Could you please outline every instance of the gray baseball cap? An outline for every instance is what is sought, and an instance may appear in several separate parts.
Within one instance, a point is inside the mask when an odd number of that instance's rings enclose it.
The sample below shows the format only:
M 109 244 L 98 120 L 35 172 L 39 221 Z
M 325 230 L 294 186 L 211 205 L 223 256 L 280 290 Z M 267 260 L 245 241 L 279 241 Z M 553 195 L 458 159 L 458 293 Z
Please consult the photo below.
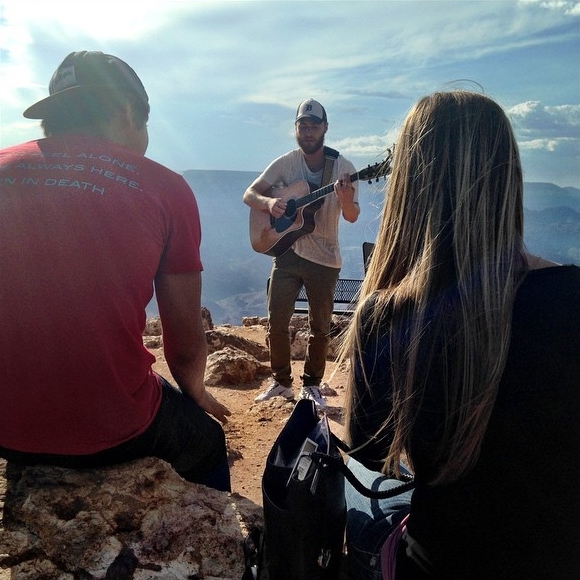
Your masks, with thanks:
M 302 102 L 297 109 L 296 118 L 296 122 L 304 118 L 311 118 L 314 122 L 319 123 L 327 122 L 327 116 L 324 107 L 317 101 L 311 98 Z
M 34 104 L 24 111 L 23 116 L 32 119 L 43 119 L 55 109 L 73 101 L 82 100 L 86 95 L 100 91 L 109 91 L 113 94 L 120 89 L 133 93 L 148 106 L 148 96 L 141 81 L 133 69 L 122 60 L 114 56 L 95 51 L 80 51 L 70 53 L 59 66 L 51 78 L 49 85 L 49 96 Z

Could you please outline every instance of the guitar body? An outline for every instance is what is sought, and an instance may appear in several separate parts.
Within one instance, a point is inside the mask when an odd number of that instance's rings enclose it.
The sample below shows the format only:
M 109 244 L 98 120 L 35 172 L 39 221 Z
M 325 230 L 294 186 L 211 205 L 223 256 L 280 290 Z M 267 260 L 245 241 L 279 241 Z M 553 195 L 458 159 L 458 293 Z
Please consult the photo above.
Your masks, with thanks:
M 304 181 L 300 181 L 277 191 L 275 196 L 287 202 L 287 209 L 285 214 L 275 220 L 268 211 L 250 208 L 250 240 L 253 249 L 258 252 L 273 256 L 279 256 L 288 250 L 298 238 L 312 232 L 315 227 L 315 214 L 322 205 L 323 198 L 302 207 L 297 207 L 301 199 L 310 194 L 310 185 Z

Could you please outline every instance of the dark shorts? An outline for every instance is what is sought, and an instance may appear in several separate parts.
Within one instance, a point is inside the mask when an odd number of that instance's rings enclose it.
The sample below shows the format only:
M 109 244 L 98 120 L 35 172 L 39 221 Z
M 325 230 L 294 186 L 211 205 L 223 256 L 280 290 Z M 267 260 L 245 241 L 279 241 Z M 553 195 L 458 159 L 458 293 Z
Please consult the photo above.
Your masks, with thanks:
M 224 431 L 219 423 L 209 415 L 195 402 L 162 378 L 162 401 L 158 412 L 151 424 L 141 435 L 112 448 L 88 455 L 62 455 L 29 453 L 11 450 L 0 447 L 0 455 L 9 461 L 24 465 L 40 465 L 44 464 L 70 468 L 96 468 L 121 463 L 148 456 L 157 457 L 166 461 L 186 480 L 206 485 L 222 491 L 231 491 L 229 469 Z

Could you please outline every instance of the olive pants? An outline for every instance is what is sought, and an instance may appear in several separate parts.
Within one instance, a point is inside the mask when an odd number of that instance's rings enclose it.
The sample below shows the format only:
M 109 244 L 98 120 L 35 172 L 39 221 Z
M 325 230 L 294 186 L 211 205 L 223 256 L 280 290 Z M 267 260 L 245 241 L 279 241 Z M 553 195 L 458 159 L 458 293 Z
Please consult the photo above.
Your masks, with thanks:
M 308 300 L 309 335 L 302 379 L 304 386 L 316 386 L 320 384 L 324 374 L 329 343 L 330 326 L 334 304 L 334 293 L 340 269 L 327 267 L 299 257 L 291 249 L 274 259 L 268 294 L 268 312 L 269 316 L 268 337 L 271 367 L 274 379 L 284 386 L 292 387 L 291 358 L 289 324 L 295 308 L 295 301 L 303 284 Z

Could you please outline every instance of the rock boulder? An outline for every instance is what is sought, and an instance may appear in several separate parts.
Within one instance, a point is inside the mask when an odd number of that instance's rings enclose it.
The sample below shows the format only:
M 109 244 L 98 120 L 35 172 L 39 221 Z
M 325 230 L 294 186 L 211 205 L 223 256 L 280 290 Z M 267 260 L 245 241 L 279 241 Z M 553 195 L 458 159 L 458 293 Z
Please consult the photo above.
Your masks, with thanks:
M 11 580 L 182 580 L 196 578 L 210 580 L 240 580 L 244 567 L 243 541 L 250 526 L 262 524 L 262 508 L 245 498 L 186 482 L 164 461 L 152 457 L 101 469 L 76 470 L 53 467 L 8 467 L 3 536 L 0 545 L 0 554 L 9 554 L 0 564 L 11 569 Z

